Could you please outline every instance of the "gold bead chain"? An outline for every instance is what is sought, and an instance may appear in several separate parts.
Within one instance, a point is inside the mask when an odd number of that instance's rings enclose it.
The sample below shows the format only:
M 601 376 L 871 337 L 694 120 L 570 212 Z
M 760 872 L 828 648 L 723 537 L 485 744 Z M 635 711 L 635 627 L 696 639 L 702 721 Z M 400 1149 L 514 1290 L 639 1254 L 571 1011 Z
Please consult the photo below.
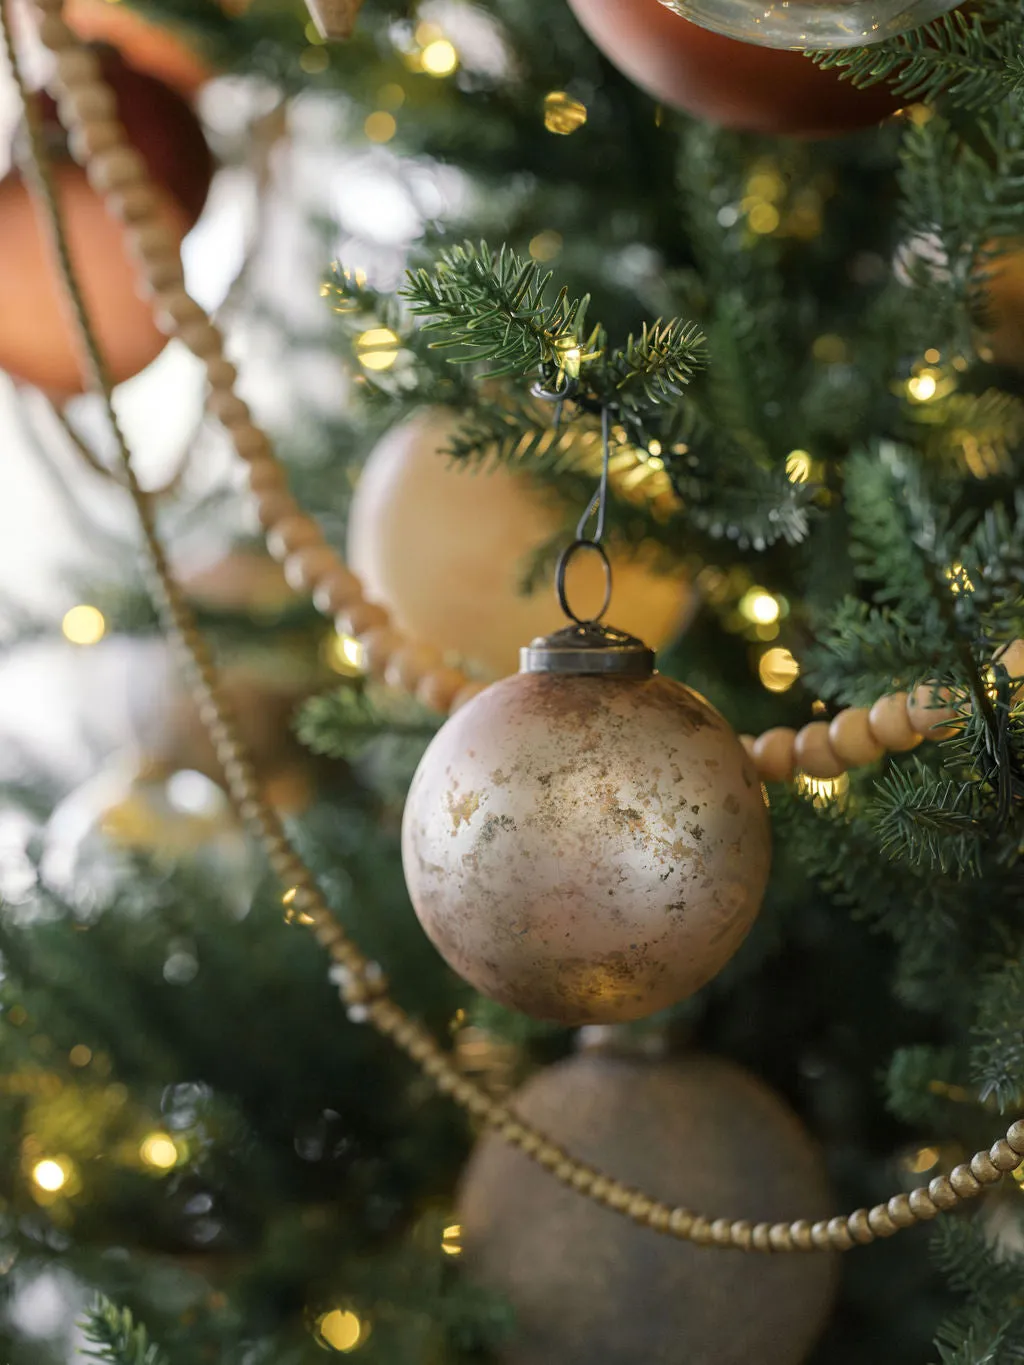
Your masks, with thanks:
M 576 1159 L 464 1076 L 429 1032 L 389 998 L 385 977 L 337 924 L 312 874 L 290 843 L 279 816 L 264 798 L 219 686 L 210 655 L 179 585 L 173 580 L 154 521 L 151 500 L 138 484 L 129 450 L 112 405 L 109 377 L 72 266 L 37 108 L 24 83 L 12 41 L 8 0 L 0 0 L 3 47 L 26 112 L 32 183 L 47 224 L 91 385 L 101 395 L 148 553 L 150 590 L 167 634 L 177 649 L 237 809 L 259 838 L 294 907 L 334 961 L 341 997 L 353 1019 L 367 1021 L 414 1060 L 440 1091 L 577 1192 L 655 1231 L 703 1246 L 763 1252 L 845 1251 L 930 1219 L 979 1193 L 1024 1162 L 1024 1119 L 1012 1123 L 1004 1137 L 946 1175 L 875 1206 L 828 1220 L 761 1223 L 707 1216 L 659 1201 Z M 185 291 L 178 241 L 159 217 L 144 164 L 128 145 L 124 131 L 111 112 L 111 96 L 95 58 L 62 19 L 63 0 L 33 0 L 43 44 L 56 56 L 59 113 L 86 165 L 89 178 L 120 222 L 153 298 L 158 324 L 204 360 L 210 385 L 208 409 L 222 421 L 247 465 L 269 546 L 295 588 L 310 588 L 321 611 L 340 616 L 345 629 L 363 640 L 374 671 L 440 710 L 453 710 L 481 686 L 442 664 L 438 650 L 404 642 L 389 628 L 385 610 L 364 600 L 359 583 L 292 499 L 267 437 L 253 422 L 248 407 L 234 394 L 235 368 L 224 358 L 222 334 Z M 841 750 L 866 755 L 843 762 L 868 762 L 884 748 L 905 749 L 919 741 L 905 693 L 881 699 L 871 711 L 848 710 Z M 771 755 L 769 778 L 791 776 L 794 749 L 802 763 L 821 767 L 840 756 L 826 741 L 824 722 L 816 722 L 788 741 L 793 732 L 770 731 L 749 745 Z

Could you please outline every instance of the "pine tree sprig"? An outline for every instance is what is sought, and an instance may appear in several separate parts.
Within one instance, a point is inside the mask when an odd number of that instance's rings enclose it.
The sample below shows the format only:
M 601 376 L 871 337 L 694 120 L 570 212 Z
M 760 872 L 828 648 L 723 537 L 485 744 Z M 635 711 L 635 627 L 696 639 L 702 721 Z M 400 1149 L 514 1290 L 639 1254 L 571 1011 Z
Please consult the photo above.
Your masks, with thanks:
M 908 102 L 930 102 L 945 94 L 957 106 L 980 111 L 1024 92 L 1024 15 L 1014 0 L 989 0 L 978 7 L 957 9 L 925 25 L 868 47 L 809 52 L 808 56 L 823 68 L 841 70 L 858 88 L 886 81 Z
M 156 1344 L 150 1342 L 144 1325 L 136 1324 L 129 1308 L 119 1308 L 102 1296 L 89 1310 L 82 1325 L 89 1345 L 82 1355 L 107 1365 L 167 1365 L 166 1357 Z

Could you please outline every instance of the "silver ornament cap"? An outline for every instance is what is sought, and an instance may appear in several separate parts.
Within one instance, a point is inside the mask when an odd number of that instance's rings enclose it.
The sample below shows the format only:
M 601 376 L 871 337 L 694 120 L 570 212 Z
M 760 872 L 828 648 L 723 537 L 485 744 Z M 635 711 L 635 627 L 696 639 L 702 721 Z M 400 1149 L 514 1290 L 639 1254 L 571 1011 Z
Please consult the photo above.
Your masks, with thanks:
M 520 673 L 549 673 L 643 679 L 652 677 L 655 672 L 655 653 L 637 637 L 595 622 L 574 623 L 547 636 L 537 637 L 520 651 Z

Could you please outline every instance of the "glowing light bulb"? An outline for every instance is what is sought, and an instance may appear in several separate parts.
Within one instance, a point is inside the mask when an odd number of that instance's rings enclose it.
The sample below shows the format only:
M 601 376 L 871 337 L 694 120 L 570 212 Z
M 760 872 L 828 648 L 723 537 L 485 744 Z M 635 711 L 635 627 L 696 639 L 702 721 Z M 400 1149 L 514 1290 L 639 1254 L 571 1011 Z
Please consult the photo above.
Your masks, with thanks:
M 442 78 L 453 73 L 458 68 L 458 54 L 453 44 L 447 38 L 437 38 L 426 45 L 421 52 L 420 57 L 423 70 L 434 77 Z
M 394 136 L 397 130 L 397 123 L 392 113 L 382 110 L 371 112 L 364 122 L 364 133 L 370 141 L 380 144 L 390 141 Z
M 800 772 L 795 781 L 796 789 L 800 794 L 810 798 L 815 806 L 826 806 L 841 800 L 849 790 L 849 778 L 845 773 L 835 778 L 816 778 Z
M 787 456 L 785 468 L 788 479 L 793 483 L 804 483 L 810 480 L 813 466 L 812 458 L 807 450 L 795 449 Z
M 781 693 L 793 686 L 799 676 L 800 671 L 798 662 L 789 650 L 783 647 L 773 647 L 762 654 L 758 663 L 758 672 L 761 683 L 767 690 Z
M 70 609 L 65 615 L 62 622 L 62 631 L 66 639 L 74 644 L 86 646 L 98 643 L 106 632 L 106 622 L 102 613 L 94 606 L 82 604 Z
M 583 127 L 587 120 L 587 110 L 585 105 L 564 91 L 551 91 L 544 97 L 544 126 L 550 132 L 560 135 L 568 135 Z
M 399 352 L 398 348 L 399 338 L 390 328 L 378 327 L 366 330 L 357 338 L 356 347 L 360 363 L 367 369 L 373 371 L 383 371 L 393 366 L 398 357 Z
M 780 613 L 780 605 L 777 599 L 763 588 L 753 587 L 745 593 L 739 604 L 739 610 L 742 615 L 752 622 L 763 625 L 770 624 L 778 620 Z
M 441 1249 L 447 1256 L 456 1257 L 461 1255 L 463 1250 L 461 1241 L 462 1229 L 461 1224 L 452 1224 L 444 1228 L 441 1243 Z
M 326 652 L 328 665 L 336 672 L 350 676 L 360 675 L 365 669 L 365 649 L 358 639 L 346 634 L 336 634 L 329 639 Z
M 166 1133 L 158 1131 L 146 1136 L 140 1145 L 139 1152 L 142 1161 L 155 1169 L 165 1171 L 174 1167 L 179 1159 L 178 1149 L 173 1139 Z
M 349 1309 L 336 1308 L 323 1315 L 317 1323 L 317 1331 L 322 1342 L 332 1349 L 341 1353 L 349 1353 L 357 1349 L 369 1336 L 370 1328 L 368 1323 L 364 1323 L 355 1312 Z
M 936 394 L 938 386 L 935 374 L 925 371 L 907 381 L 906 387 L 909 396 L 916 402 L 926 402 L 931 400 Z
M 35 1184 L 42 1190 L 48 1193 L 56 1193 L 66 1185 L 69 1177 L 69 1172 L 66 1161 L 53 1159 L 44 1159 L 35 1164 L 32 1170 L 32 1178 Z

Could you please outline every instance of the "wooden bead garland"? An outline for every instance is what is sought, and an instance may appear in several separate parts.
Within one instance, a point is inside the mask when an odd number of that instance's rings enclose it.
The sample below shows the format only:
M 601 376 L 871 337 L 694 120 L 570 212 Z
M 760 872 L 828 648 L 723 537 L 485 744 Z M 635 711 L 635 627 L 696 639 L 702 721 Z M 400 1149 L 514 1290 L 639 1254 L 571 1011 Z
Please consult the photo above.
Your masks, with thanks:
M 154 572 L 154 596 L 167 630 L 181 647 L 198 700 L 239 810 L 258 829 L 272 867 L 334 962 L 341 996 L 353 1018 L 366 1019 L 416 1060 L 439 1089 L 582 1194 L 661 1233 L 708 1246 L 779 1253 L 851 1249 L 933 1217 L 981 1191 L 1024 1163 L 1024 1119 L 1013 1122 L 1003 1138 L 944 1176 L 870 1208 L 810 1224 L 805 1220 L 751 1226 L 746 1220 L 715 1219 L 669 1206 L 584 1165 L 523 1123 L 460 1072 L 431 1035 L 390 1000 L 381 970 L 366 958 L 335 921 L 310 872 L 293 849 L 276 814 L 264 801 L 220 694 L 216 676 L 187 604 L 170 574 L 145 495 L 140 490 L 112 408 L 102 360 L 66 254 L 59 210 L 47 180 L 45 151 L 29 112 L 32 154 L 79 332 L 120 449 L 128 486 L 140 520 Z M 283 561 L 305 555 L 293 572 L 308 575 L 319 610 L 336 613 L 339 597 L 352 597 L 340 609 L 367 651 L 381 645 L 377 666 L 386 673 L 393 658 L 399 679 L 453 712 L 484 687 L 426 654 L 416 653 L 389 628 L 386 610 L 363 600 L 359 584 L 334 553 L 311 555 L 327 548 L 319 529 L 279 484 L 267 475 L 273 459 L 269 443 L 243 405 L 225 404 L 236 423 L 228 428 L 240 457 L 260 464 L 262 493 L 256 489 L 260 517 Z M 781 728 L 742 738 L 765 780 L 788 780 L 800 755 L 820 768 L 870 762 L 886 748 L 898 752 L 920 743 L 923 718 L 909 715 L 906 692 L 880 698 L 864 718 L 859 707 L 839 714 L 828 726 L 817 721 L 797 732 Z M 158 311 L 184 342 L 207 362 L 212 395 L 233 397 L 234 367 L 224 360 L 220 330 L 181 304 L 182 270 L 176 244 L 148 214 L 142 213 L 125 225 Z M 123 130 L 112 117 L 104 83 L 83 62 L 61 62 L 74 84 L 75 97 L 64 100 L 75 142 L 86 154 L 126 146 Z M 82 45 L 60 17 L 63 0 L 33 0 L 43 44 L 59 55 L 78 52 Z M 0 0 L 0 33 L 20 94 L 25 96 L 4 7 Z M 135 167 L 117 196 L 148 187 L 145 170 Z M 1019 660 L 1024 663 L 1024 642 L 1015 641 L 1002 652 L 1015 677 Z M 951 717 L 939 707 L 934 718 L 941 724 Z

